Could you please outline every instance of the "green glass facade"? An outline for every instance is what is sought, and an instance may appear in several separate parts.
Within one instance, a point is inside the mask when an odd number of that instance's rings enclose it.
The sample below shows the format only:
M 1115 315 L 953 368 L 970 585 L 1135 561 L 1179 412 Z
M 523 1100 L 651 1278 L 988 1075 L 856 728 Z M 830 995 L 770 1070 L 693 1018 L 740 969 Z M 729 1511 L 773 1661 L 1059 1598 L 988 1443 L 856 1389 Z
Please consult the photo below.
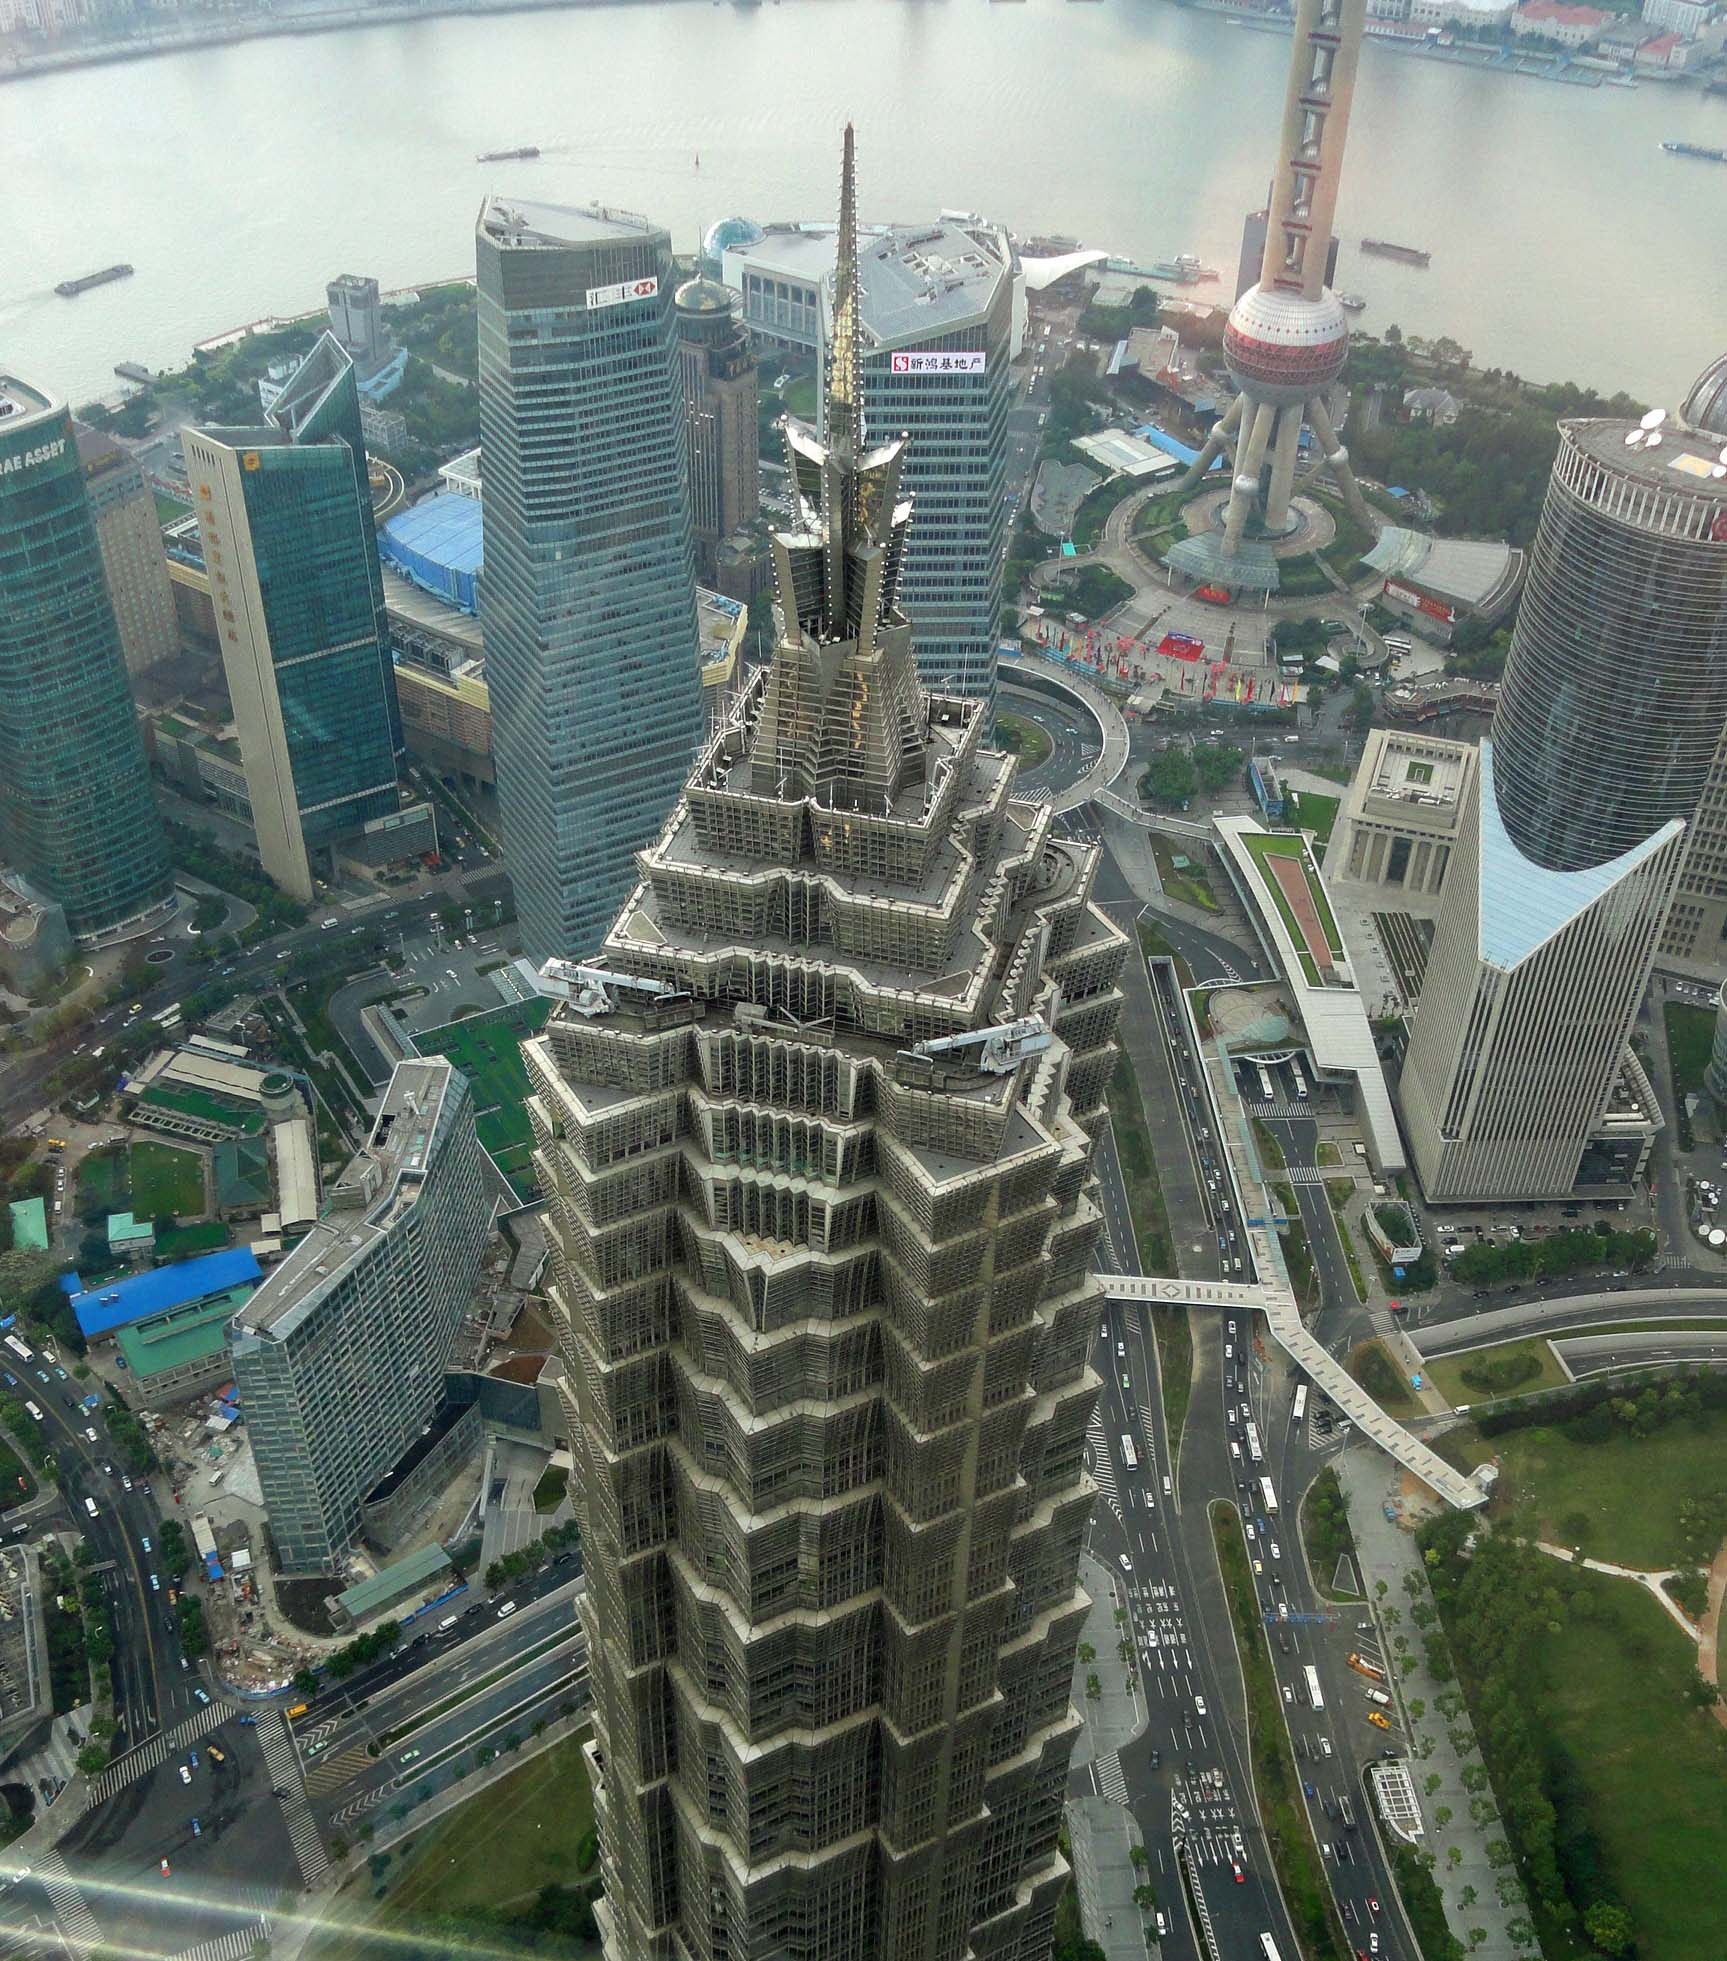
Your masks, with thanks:
M 87 945 L 123 936 L 165 918 L 173 905 L 172 879 L 78 453 L 66 406 L 0 373 L 0 855 L 64 907 L 71 930 Z
M 700 734 L 701 716 L 693 558 L 670 242 L 667 233 L 627 214 L 493 201 L 481 213 L 477 241 L 480 409 L 485 483 L 485 579 L 482 598 L 497 784 L 505 850 L 528 955 L 579 957 L 599 944 L 637 875 L 635 860 L 678 797 Z

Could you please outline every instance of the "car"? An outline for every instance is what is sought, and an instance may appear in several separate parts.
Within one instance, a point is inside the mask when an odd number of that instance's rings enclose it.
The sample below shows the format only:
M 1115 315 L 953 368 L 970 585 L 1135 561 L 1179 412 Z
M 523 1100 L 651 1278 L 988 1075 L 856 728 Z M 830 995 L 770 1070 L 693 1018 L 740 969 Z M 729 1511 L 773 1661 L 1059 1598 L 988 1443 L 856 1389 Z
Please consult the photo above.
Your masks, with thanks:
M 1119 1562 L 1123 1571 L 1131 1575 L 1133 1570 L 1132 1563 L 1127 1553 L 1121 1553 L 1119 1557 Z
M 1118 1341 L 1116 1350 L 1118 1358 L 1125 1358 L 1126 1350 L 1124 1341 Z
M 1332 1746 L 1328 1738 L 1322 1736 L 1319 1740 L 1320 1749 L 1323 1755 L 1328 1758 L 1333 1754 Z
M 1197 1714 L 1202 1717 L 1206 1716 L 1208 1712 L 1204 1696 L 1196 1693 L 1194 1700 Z
M 223 1763 L 227 1760 L 225 1754 L 217 1745 L 211 1744 L 207 1746 L 207 1753 L 214 1762 Z
M 1252 1520 L 1246 1520 L 1243 1527 L 1246 1538 L 1251 1542 L 1255 1540 L 1255 1528 Z
M 1288 1704 L 1294 1705 L 1294 1695 L 1292 1686 L 1286 1683 L 1282 1685 L 1282 1693 L 1284 1701 Z
M 422 1753 L 418 1748 L 412 1748 L 403 1752 L 398 1761 L 404 1766 L 419 1759 Z
M 1271 1556 L 1274 1561 L 1281 1559 L 1280 1545 L 1276 1542 L 1270 1542 L 1270 1548 Z
M 160 1592 L 160 1582 L 158 1574 L 151 1572 L 149 1576 L 150 1585 L 153 1592 Z
M 1305 1796 L 1311 1800 L 1317 1796 L 1314 1785 L 1310 1782 L 1303 1780 L 1302 1788 Z
M 162 1857 L 159 1862 L 159 1872 L 163 1877 L 171 1876 L 171 1868 L 167 1857 Z
M 132 1479 L 127 1475 L 122 1474 L 121 1481 L 123 1490 L 130 1493 L 134 1488 Z
M 178 1769 L 180 1779 L 183 1785 L 190 1786 L 192 1779 L 191 1770 L 185 1765 L 180 1765 Z
M 152 1549 L 151 1539 L 147 1536 L 143 1536 L 140 1541 L 141 1549 L 145 1554 L 151 1553 Z
M 499 1608 L 496 1618 L 501 1619 L 508 1617 L 516 1611 L 518 1603 L 512 1600 L 507 1602 Z
M 57 1379 L 64 1381 L 69 1379 L 66 1370 L 62 1367 L 55 1366 L 53 1373 Z M 94 1431 L 89 1434 L 94 1435 Z
M 1245 1873 L 1239 1862 L 1231 1859 L 1231 1869 L 1234 1882 L 1239 1885 L 1245 1884 Z
M 1132 1385 L 1129 1375 L 1123 1371 L 1121 1378 L 1121 1383 L 1124 1390 L 1130 1390 Z
M 1370 1914 L 1376 1916 L 1380 1913 L 1380 1904 L 1376 1895 L 1371 1894 L 1367 1896 L 1366 1904 Z
M 252 1714 L 241 1714 L 237 1720 L 240 1726 L 256 1727 L 257 1717 Z
M 1253 1562 L 1253 1572 L 1256 1577 L 1263 1577 L 1263 1563 L 1256 1558 Z
M 1378 1954 L 1380 1950 L 1379 1936 L 1376 1931 L 1371 1931 L 1369 1937 L 1369 1948 L 1370 1954 Z
M 325 1739 L 314 1738 L 308 1741 L 305 1747 L 305 1754 L 309 1757 L 318 1753 L 324 1746 Z
M 205 1705 L 209 1704 L 211 1699 L 207 1691 L 200 1686 L 195 1688 L 194 1692 L 196 1700 Z
M 1389 1731 L 1391 1725 L 1387 1717 L 1376 1708 L 1367 1712 L 1367 1719 L 1369 1723 L 1383 1731 Z

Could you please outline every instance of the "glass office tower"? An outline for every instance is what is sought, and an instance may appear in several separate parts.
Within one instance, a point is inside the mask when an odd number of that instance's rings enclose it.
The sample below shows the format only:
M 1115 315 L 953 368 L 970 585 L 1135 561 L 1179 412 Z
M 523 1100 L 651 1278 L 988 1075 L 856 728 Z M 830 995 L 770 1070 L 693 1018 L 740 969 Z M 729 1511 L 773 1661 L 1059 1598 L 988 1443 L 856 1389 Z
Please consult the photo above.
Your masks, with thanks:
M 174 909 L 172 880 L 81 465 L 66 405 L 0 372 L 0 855 L 64 908 L 70 929 L 88 947 L 159 925 Z
M 256 427 L 186 430 L 182 438 L 260 854 L 265 871 L 290 895 L 309 902 L 328 847 L 399 810 L 396 769 L 399 723 L 352 360 L 326 332 Z
M 1720 444 L 1677 429 L 1654 441 L 1637 426 L 1596 419 L 1564 423 L 1498 704 L 1463 816 L 1401 1082 L 1412 1153 L 1429 1200 L 1536 1200 L 1627 1189 L 1641 1169 L 1656 1120 L 1653 1095 L 1628 1042 L 1727 716 L 1727 479 L 1714 477 Z
M 676 800 L 701 727 L 697 623 L 670 237 L 634 214 L 491 199 L 477 223 L 480 409 L 485 479 L 485 579 L 482 598 L 499 807 L 525 949 L 532 958 L 581 954 L 601 940 L 634 876 L 634 858 Z

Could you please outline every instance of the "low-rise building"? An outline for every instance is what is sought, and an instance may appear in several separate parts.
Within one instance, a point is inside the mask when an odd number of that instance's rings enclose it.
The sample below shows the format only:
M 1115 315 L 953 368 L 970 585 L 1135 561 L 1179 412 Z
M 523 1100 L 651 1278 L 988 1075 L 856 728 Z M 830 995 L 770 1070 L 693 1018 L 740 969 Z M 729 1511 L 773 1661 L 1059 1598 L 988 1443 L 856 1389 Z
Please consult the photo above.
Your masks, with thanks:
M 1506 612 L 1522 581 L 1527 555 L 1501 541 L 1439 538 L 1423 531 L 1386 525 L 1362 563 L 1384 577 L 1379 600 L 1428 639 L 1446 645 L 1464 619 L 1496 620 Z
M 1511 32 L 1518 38 L 1544 41 L 1572 51 L 1592 47 L 1616 16 L 1587 5 L 1570 4 L 1570 0 L 1523 0 L 1511 14 Z
M 227 1342 L 227 1327 L 252 1291 L 249 1283 L 214 1293 L 147 1316 L 115 1331 L 116 1356 L 130 1377 L 129 1399 L 155 1411 L 183 1402 L 227 1382 L 230 1375 Z
M 154 1256 L 156 1242 L 154 1221 L 137 1219 L 131 1211 L 109 1213 L 106 1223 L 107 1246 L 111 1257 L 134 1262 Z
M 1377 728 L 1369 731 L 1361 760 L 1337 818 L 1327 852 L 1327 875 L 1388 888 L 1401 899 L 1413 895 L 1437 899 L 1456 839 L 1462 809 L 1477 758 L 1476 746 L 1414 732 Z
M 1701 32 L 1718 14 L 1717 0 L 1643 0 L 1641 16 L 1645 24 L 1658 32 L 1674 32 L 1687 41 L 1696 39 Z
M 117 1335 L 122 1329 L 219 1302 L 231 1313 L 238 1309 L 262 1277 L 262 1270 L 249 1248 L 230 1248 L 163 1266 L 90 1289 L 70 1291 L 70 1308 L 87 1343 Z

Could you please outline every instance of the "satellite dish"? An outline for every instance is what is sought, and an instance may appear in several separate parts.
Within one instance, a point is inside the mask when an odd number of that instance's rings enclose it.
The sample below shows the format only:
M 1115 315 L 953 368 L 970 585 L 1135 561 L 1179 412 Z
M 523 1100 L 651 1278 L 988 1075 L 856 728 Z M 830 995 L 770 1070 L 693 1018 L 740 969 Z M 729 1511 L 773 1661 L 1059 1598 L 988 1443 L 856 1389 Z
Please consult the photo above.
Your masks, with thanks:
M 1710 474 L 1713 479 L 1720 479 L 1727 478 L 1727 463 L 1718 462 L 1710 468 Z
M 1639 425 L 1646 430 L 1656 430 L 1666 421 L 1667 411 L 1663 408 L 1653 408 L 1644 414 Z
M 1635 449 L 1641 446 L 1645 433 L 1640 427 L 1627 432 L 1623 438 L 1624 446 L 1630 449 Z
M 1727 447 L 1723 447 L 1719 460 L 1724 463 L 1727 463 Z
M 1657 431 L 1653 431 L 1648 435 L 1646 447 L 1652 449 L 1659 447 L 1663 440 L 1661 434 Z

